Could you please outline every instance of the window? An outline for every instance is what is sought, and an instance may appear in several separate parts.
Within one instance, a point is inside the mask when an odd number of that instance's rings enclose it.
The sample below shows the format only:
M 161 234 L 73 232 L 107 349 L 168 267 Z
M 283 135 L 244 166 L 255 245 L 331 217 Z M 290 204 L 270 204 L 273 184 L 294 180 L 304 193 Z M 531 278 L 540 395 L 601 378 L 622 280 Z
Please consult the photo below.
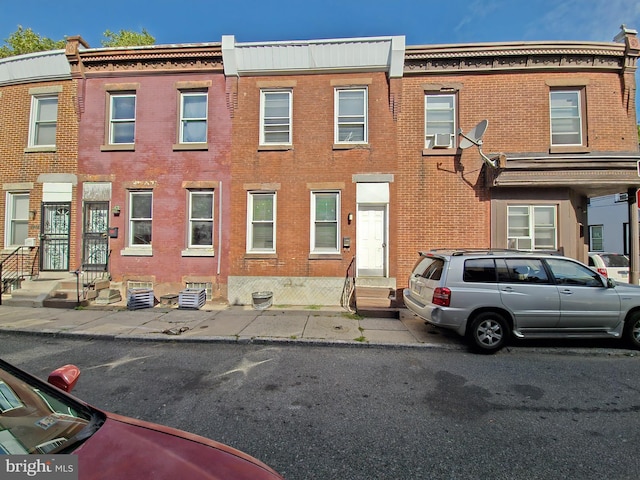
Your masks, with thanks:
M 508 248 L 523 250 L 557 250 L 556 233 L 557 229 L 556 224 L 556 207 L 545 205 L 519 205 L 517 206 L 508 206 L 508 217 L 507 221 L 508 241 Z
M 494 259 L 471 259 L 464 262 L 463 282 L 469 282 L 494 283 L 497 281 L 496 276 L 496 267 Z
M 248 238 L 247 243 L 249 252 L 260 252 L 275 253 L 275 232 L 276 198 L 274 192 L 250 192 L 248 203 Z
M 135 93 L 123 94 L 110 94 L 110 111 L 109 144 L 133 144 L 135 131 L 135 111 L 136 97 Z
M 29 141 L 29 147 L 51 146 L 55 146 L 56 142 L 57 113 L 58 111 L 58 99 L 57 95 L 49 95 L 45 96 L 32 96 L 30 132 Z
M 312 192 L 312 199 L 311 224 L 311 251 L 314 253 L 339 253 L 339 227 L 338 222 L 340 206 L 338 192 Z
M 130 213 L 129 246 L 146 246 L 150 247 L 152 242 L 152 192 L 148 191 L 132 191 L 130 194 Z
M 291 126 L 292 106 L 292 91 L 287 91 L 280 90 L 276 91 L 261 91 L 261 134 L 260 145 L 275 144 L 292 144 Z
M 6 201 L 7 208 L 6 215 L 6 231 L 5 246 L 15 246 L 24 245 L 25 240 L 28 236 L 29 199 L 29 193 L 8 193 Z
M 425 148 L 429 149 L 434 148 L 453 148 L 455 139 L 456 125 L 455 119 L 456 115 L 455 109 L 456 97 L 454 94 L 429 94 L 425 96 Z
M 367 143 L 367 88 L 359 88 L 357 89 L 336 89 L 335 94 L 336 129 L 335 133 L 336 143 Z
M 541 260 L 537 259 L 507 259 L 499 261 L 500 265 L 504 263 L 505 267 L 500 269 L 500 276 L 499 280 L 502 282 L 517 283 L 540 283 L 544 284 L 550 282 Z
M 568 260 L 552 258 L 554 259 L 547 259 L 546 262 L 550 268 L 557 284 L 562 285 L 593 287 L 603 287 L 603 284 L 598 273 L 584 266 Z
M 590 251 L 603 251 L 603 225 L 594 225 L 589 227 L 590 231 Z
M 206 92 L 181 92 L 180 117 L 180 143 L 207 143 L 207 108 L 208 98 Z
M 0 413 L 4 413 L 10 410 L 13 410 L 25 406 L 8 384 L 7 385 L 4 381 L 0 381 Z
M 551 137 L 551 144 L 555 146 L 568 146 L 583 145 L 582 95 L 580 90 L 551 90 L 550 95 Z
M 213 248 L 213 191 L 209 190 L 194 190 L 189 192 L 189 238 L 188 242 L 189 248 Z

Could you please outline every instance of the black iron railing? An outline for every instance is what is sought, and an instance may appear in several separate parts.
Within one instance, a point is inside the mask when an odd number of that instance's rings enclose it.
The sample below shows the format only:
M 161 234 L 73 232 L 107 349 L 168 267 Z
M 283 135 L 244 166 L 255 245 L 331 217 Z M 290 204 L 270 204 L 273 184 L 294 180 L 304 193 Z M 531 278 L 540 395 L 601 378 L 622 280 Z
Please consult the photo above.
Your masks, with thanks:
M 34 247 L 20 246 L 2 258 L 0 262 L 0 277 L 1 281 L 0 292 L 0 306 L 2 303 L 2 295 L 20 288 L 22 281 L 27 277 L 31 278 L 38 274 L 38 263 L 39 247 Z

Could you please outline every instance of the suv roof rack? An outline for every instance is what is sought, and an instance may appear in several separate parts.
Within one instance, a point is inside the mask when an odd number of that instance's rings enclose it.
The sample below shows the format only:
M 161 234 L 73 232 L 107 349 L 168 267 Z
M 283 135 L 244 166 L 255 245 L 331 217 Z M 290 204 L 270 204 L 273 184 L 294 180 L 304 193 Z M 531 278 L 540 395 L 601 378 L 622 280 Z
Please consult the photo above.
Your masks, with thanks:
M 427 252 L 421 252 L 424 253 L 447 254 L 454 256 L 461 256 L 467 254 L 483 254 L 487 255 L 500 254 L 506 254 L 529 255 L 537 254 L 562 255 L 562 252 L 557 250 L 537 250 L 533 251 L 513 249 L 503 248 L 439 248 L 435 249 L 431 249 Z

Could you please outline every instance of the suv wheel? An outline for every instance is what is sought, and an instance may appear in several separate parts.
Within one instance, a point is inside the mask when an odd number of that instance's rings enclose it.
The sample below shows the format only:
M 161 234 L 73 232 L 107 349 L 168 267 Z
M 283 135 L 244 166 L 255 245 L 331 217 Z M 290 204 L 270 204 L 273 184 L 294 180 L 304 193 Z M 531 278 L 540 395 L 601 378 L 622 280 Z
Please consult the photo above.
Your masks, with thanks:
M 632 314 L 630 318 L 626 322 L 624 332 L 624 337 L 627 342 L 632 348 L 636 349 L 640 349 L 640 311 Z
M 504 317 L 500 314 L 495 312 L 484 312 L 477 315 L 473 320 L 467 332 L 469 339 L 476 350 L 483 353 L 494 353 L 503 347 L 508 341 L 510 334 L 510 329 L 508 324 Z M 640 329 L 640 317 L 638 320 L 638 326 Z

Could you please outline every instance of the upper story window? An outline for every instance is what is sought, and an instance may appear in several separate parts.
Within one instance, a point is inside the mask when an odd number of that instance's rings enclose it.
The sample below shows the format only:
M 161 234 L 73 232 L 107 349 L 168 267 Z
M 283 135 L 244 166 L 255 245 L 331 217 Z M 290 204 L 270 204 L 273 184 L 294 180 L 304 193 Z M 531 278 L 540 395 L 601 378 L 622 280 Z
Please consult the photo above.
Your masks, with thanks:
M 5 214 L 6 215 L 5 222 L 5 247 L 25 245 L 25 240 L 28 236 L 29 202 L 30 197 L 28 192 L 8 192 L 6 198 L 6 204 L 7 206 Z
M 292 90 L 261 90 L 261 116 L 260 145 L 288 145 L 292 143 Z
M 133 144 L 135 136 L 136 100 L 136 93 L 111 93 L 109 107 L 110 107 L 109 118 L 109 144 L 113 145 L 120 144 Z
M 425 148 L 429 149 L 438 148 L 454 148 L 456 135 L 456 94 L 425 94 Z
M 508 248 L 522 250 L 557 250 L 557 221 L 556 206 L 550 205 L 509 205 L 507 212 L 508 216 L 507 223 Z
M 275 253 L 275 244 L 276 198 L 275 192 L 249 192 L 248 205 L 247 246 L 247 252 Z
M 188 242 L 189 248 L 207 248 L 211 249 L 213 246 L 213 190 L 191 190 L 189 193 L 189 223 Z
M 582 90 L 574 89 L 572 90 L 550 90 L 550 97 L 551 146 L 580 146 L 584 144 L 583 98 Z
M 335 90 L 335 143 L 368 143 L 367 106 L 367 88 L 340 88 Z
M 152 241 L 152 205 L 153 193 L 150 191 L 130 191 L 129 220 L 129 247 L 151 247 Z
M 32 95 L 31 116 L 29 138 L 29 147 L 55 146 L 56 142 L 57 117 L 58 111 L 58 95 Z
M 311 229 L 311 253 L 339 253 L 339 212 L 340 208 L 339 201 L 340 196 L 338 192 L 312 192 Z
M 179 143 L 207 143 L 207 113 L 208 97 L 206 92 L 180 92 L 180 138 Z

